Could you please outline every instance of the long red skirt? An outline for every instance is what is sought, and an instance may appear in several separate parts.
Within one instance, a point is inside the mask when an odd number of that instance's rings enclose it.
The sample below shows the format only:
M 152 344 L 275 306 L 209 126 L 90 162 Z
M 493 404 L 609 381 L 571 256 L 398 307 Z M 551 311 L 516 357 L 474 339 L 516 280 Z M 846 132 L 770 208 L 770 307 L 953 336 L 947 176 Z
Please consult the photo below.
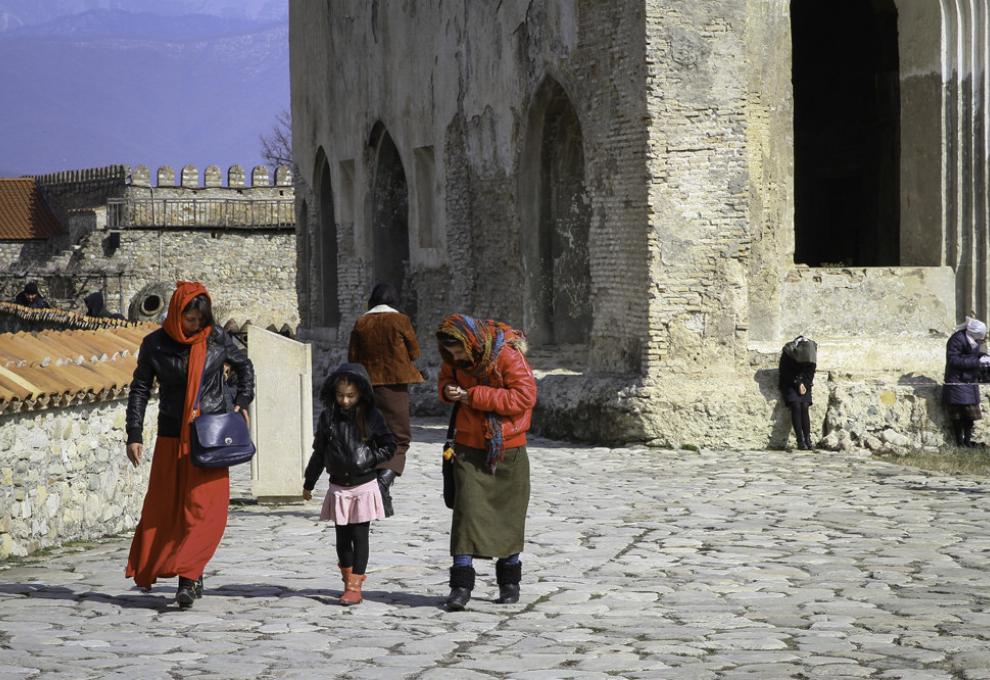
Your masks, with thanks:
M 159 578 L 181 576 L 191 579 L 199 578 L 218 547 L 227 524 L 229 497 L 229 478 L 227 468 L 209 469 L 196 467 L 192 464 L 186 445 L 180 453 L 179 438 L 158 436 L 154 450 L 148 490 L 144 500 L 141 518 L 133 538 L 125 575 L 133 578 L 138 586 L 148 588 Z

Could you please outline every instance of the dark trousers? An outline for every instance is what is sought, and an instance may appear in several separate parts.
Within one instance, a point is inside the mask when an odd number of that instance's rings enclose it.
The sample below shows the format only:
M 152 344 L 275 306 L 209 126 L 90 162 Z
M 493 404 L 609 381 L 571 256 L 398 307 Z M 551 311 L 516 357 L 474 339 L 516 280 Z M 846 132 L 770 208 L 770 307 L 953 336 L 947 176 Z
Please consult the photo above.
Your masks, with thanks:
M 972 438 L 972 432 L 974 427 L 975 421 L 982 418 L 982 414 L 979 404 L 969 404 L 955 405 L 948 405 L 949 415 L 952 423 L 955 440 L 957 445 L 963 447 L 969 447 L 973 445 Z
M 382 414 L 389 429 L 395 438 L 397 446 L 395 454 L 391 460 L 380 467 L 392 469 L 400 476 L 404 470 L 406 455 L 411 439 L 410 410 L 409 403 L 408 386 L 404 384 L 395 385 L 379 385 L 374 387 L 375 401 L 376 406 Z
M 369 559 L 369 546 L 370 522 L 356 524 L 340 525 L 335 526 L 336 534 L 336 549 L 338 557 L 339 567 L 352 567 L 352 573 L 358 575 L 365 575 Z
M 792 424 L 799 448 L 803 448 L 810 447 L 810 439 L 811 438 L 809 405 L 808 403 L 795 401 L 787 403 L 791 413 Z

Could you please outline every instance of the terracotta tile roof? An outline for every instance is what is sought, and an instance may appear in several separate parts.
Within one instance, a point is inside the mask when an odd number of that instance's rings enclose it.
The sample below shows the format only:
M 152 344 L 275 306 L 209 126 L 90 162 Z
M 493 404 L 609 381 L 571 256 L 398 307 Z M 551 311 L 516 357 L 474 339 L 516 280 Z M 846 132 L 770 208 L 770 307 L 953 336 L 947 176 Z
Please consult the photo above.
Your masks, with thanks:
M 0 415 L 21 411 L 61 407 L 86 402 L 119 399 L 126 395 L 136 363 L 137 354 L 143 337 L 157 328 L 158 324 L 149 324 L 112 329 L 53 331 L 33 333 L 0 333 Z
M 55 308 L 30 308 L 7 301 L 9 302 L 0 302 L 0 314 L 15 316 L 26 321 L 44 322 L 71 328 L 85 329 L 116 328 L 134 326 L 135 322 L 117 319 L 90 317 L 74 312 L 65 311 Z
M 0 178 L 0 240 L 30 240 L 50 238 L 60 232 L 61 228 L 58 221 L 44 200 L 34 178 Z

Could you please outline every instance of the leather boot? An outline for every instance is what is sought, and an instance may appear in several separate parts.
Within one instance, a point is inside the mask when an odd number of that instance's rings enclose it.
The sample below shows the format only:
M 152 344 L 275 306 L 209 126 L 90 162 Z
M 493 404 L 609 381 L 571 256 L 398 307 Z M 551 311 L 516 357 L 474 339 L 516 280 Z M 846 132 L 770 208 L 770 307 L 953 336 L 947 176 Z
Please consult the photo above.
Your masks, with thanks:
M 449 583 L 451 590 L 450 594 L 446 600 L 445 605 L 448 611 L 461 611 L 465 608 L 471 597 L 471 593 L 475 584 L 475 571 L 473 567 L 469 566 L 455 566 L 450 568 L 450 579 Z
M 360 604 L 362 601 L 362 587 L 366 577 L 365 575 L 358 575 L 352 573 L 348 575 L 344 592 L 339 599 L 340 604 L 346 606 Z
M 203 595 L 204 585 L 202 575 L 195 582 L 195 587 L 194 591 L 196 599 L 201 599 Z
M 496 575 L 499 588 L 499 597 L 494 602 L 498 604 L 513 604 L 518 602 L 520 590 L 519 584 L 521 580 L 521 562 L 516 562 L 512 564 L 508 564 L 496 562 Z
M 348 580 L 352 574 L 352 567 L 345 567 L 338 565 L 340 570 L 343 584 L 345 591 L 347 584 Z
M 390 489 L 396 477 L 396 473 L 390 469 L 379 469 L 377 472 L 377 478 L 380 492 L 383 504 L 383 509 L 386 517 L 390 517 L 394 515 L 393 501 L 390 493 Z
M 192 606 L 196 598 L 196 581 L 180 576 L 179 579 L 175 600 L 181 609 L 185 609 Z

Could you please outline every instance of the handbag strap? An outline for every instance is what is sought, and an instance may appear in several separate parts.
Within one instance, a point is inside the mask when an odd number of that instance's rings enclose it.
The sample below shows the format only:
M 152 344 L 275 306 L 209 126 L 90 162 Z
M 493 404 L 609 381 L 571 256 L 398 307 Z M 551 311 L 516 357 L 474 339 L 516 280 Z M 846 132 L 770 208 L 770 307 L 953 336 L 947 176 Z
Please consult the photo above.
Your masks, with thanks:
M 197 413 L 199 411 L 201 403 L 201 397 L 203 390 L 205 379 L 206 367 L 204 361 L 203 371 L 202 369 L 200 383 L 195 401 L 193 407 L 193 413 Z
M 453 408 L 451 412 L 449 424 L 446 437 L 447 441 L 452 441 L 454 436 L 455 431 L 455 427 L 456 417 L 460 406 L 460 402 L 455 402 Z

